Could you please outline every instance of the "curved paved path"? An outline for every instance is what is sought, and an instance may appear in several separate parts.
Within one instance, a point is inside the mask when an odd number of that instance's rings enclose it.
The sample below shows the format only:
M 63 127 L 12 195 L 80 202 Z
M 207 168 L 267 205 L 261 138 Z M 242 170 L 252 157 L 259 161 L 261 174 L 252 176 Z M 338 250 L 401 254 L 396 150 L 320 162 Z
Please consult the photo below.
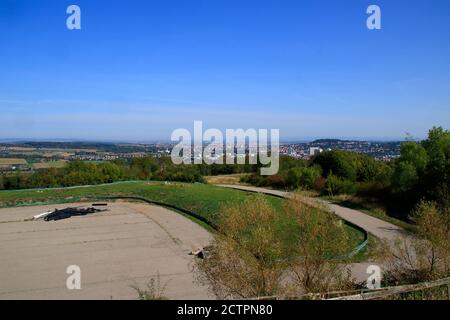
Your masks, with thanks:
M 330 203 L 326 201 L 318 199 L 304 197 L 303 200 L 310 204 L 321 203 L 326 205 L 337 215 L 343 219 L 348 221 L 364 229 L 371 234 L 379 239 L 386 240 L 390 242 L 399 237 L 403 237 L 407 234 L 405 230 L 395 225 L 373 217 L 360 211 L 355 210 Z M 234 185 L 218 185 L 216 186 L 236 189 L 251 192 L 267 194 L 285 198 L 293 198 L 294 194 L 293 193 L 257 187 Z M 361 282 L 366 281 L 368 276 L 367 271 L 368 266 L 373 265 L 378 265 L 383 269 L 383 265 L 377 262 L 371 261 L 372 262 L 353 263 L 349 266 L 353 277 L 356 281 Z
M 310 203 L 322 203 L 330 207 L 331 210 L 337 215 L 343 219 L 348 221 L 364 229 L 378 238 L 385 240 L 391 240 L 405 235 L 405 231 L 401 228 L 388 222 L 382 220 L 371 216 L 360 211 L 340 206 L 323 200 L 305 197 L 304 200 Z M 293 193 L 257 187 L 233 185 L 217 185 L 217 186 L 258 193 L 262 193 L 285 198 L 293 198 Z

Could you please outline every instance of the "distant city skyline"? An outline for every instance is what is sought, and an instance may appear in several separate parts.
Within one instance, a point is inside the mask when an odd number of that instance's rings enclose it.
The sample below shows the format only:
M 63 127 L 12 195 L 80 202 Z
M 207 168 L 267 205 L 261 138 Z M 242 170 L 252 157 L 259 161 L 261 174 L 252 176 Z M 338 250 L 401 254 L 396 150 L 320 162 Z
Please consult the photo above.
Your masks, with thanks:
M 1 0 L 0 8 L 0 139 L 144 142 L 149 141 L 170 141 L 171 132 L 178 128 L 191 128 L 194 120 L 201 120 L 210 128 L 253 128 L 280 129 L 281 142 L 307 141 L 323 138 L 392 141 L 404 140 L 407 132 L 417 139 L 424 139 L 433 126 L 450 127 L 450 40 L 450 2 L 446 0 L 385 1 L 350 0 L 346 1 L 310 0 L 257 1 L 253 0 L 190 1 L 172 0 L 97 1 Z M 366 9 L 371 4 L 378 4 L 382 11 L 382 30 L 368 30 L 366 26 Z M 66 27 L 66 9 L 71 3 L 81 7 L 82 29 L 69 31 Z

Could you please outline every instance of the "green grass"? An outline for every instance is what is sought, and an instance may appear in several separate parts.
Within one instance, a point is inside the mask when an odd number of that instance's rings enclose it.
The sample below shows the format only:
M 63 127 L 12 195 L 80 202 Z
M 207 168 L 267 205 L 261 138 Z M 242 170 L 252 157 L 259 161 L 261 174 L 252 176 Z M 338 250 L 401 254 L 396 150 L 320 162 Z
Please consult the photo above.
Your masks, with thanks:
M 393 224 L 409 232 L 414 233 L 415 231 L 415 226 L 407 222 L 388 215 L 383 207 L 375 201 L 371 201 L 353 196 L 343 195 L 331 197 L 332 196 L 322 197 L 322 198 L 331 202 L 338 205 L 349 208 L 353 209 L 358 210 L 376 218 L 380 219 Z
M 206 184 L 164 183 L 165 182 L 125 182 L 105 185 L 67 188 L 24 190 L 0 191 L 0 208 L 20 206 L 37 205 L 59 203 L 66 203 L 82 201 L 92 202 L 93 200 L 89 197 L 125 197 L 129 196 L 142 197 L 148 200 L 175 206 L 195 213 L 207 219 L 212 222 L 215 222 L 218 215 L 223 207 L 232 202 L 242 202 L 249 197 L 254 197 L 253 193 L 232 189 L 219 187 Z M 345 226 L 350 236 L 350 243 L 352 247 L 355 247 L 363 241 L 363 234 L 358 230 Z M 265 195 L 269 203 L 277 209 L 281 210 L 285 200 L 277 197 Z M 192 218 L 192 220 L 206 227 L 204 223 Z M 360 259 L 361 255 L 356 255 Z
M 91 201 L 88 197 L 129 196 L 134 196 L 143 197 L 149 200 L 177 206 L 203 216 L 214 221 L 215 216 L 220 212 L 220 208 L 230 202 L 238 201 L 242 201 L 251 196 L 250 193 L 203 184 L 166 183 L 154 182 L 127 182 L 122 183 L 96 186 L 54 189 L 28 190 L 0 191 L 0 207 L 8 207 L 30 205 L 36 205 L 46 203 L 55 203 L 79 201 Z M 268 197 L 270 203 L 276 207 L 281 208 L 283 200 L 275 197 Z
M 379 258 L 376 255 L 378 248 L 380 244 L 380 240 L 378 239 L 374 236 L 369 233 L 367 246 L 365 247 L 359 252 L 354 256 L 351 258 L 349 262 L 356 263 L 371 261 L 377 261 L 375 260 Z M 354 231 L 350 231 L 355 234 L 351 237 L 352 241 L 353 241 L 357 240 L 362 241 L 363 237 L 360 232 L 354 229 L 351 229 Z

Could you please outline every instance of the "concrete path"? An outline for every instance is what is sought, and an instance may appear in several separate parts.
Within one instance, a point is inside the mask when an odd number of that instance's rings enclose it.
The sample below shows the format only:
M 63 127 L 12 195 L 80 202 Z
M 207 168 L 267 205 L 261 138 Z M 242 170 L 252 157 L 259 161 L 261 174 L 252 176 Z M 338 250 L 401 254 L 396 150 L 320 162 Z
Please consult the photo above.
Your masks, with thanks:
M 164 294 L 171 299 L 211 299 L 207 289 L 196 284 L 192 268 L 193 257 L 187 254 L 192 250 L 209 244 L 213 237 L 202 227 L 179 214 L 160 207 L 137 203 L 115 202 L 108 205 L 108 211 L 91 215 L 50 222 L 38 221 L 23 221 L 35 215 L 52 209 L 87 205 L 85 203 L 0 209 L 0 299 L 137 299 L 137 292 L 130 287 L 136 284 L 142 289 L 153 276 L 160 275 L 161 284 L 168 284 Z M 81 290 L 68 290 L 66 284 L 68 276 L 65 271 L 69 265 L 78 265 L 81 269 Z

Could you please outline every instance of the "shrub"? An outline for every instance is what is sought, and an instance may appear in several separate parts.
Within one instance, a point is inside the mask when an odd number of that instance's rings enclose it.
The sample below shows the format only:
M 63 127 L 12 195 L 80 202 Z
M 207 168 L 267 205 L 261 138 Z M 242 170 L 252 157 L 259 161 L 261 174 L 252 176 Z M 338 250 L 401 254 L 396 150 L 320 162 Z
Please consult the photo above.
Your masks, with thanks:
M 303 188 L 312 189 L 316 180 L 321 176 L 321 168 L 317 166 L 312 167 L 303 167 L 293 168 L 288 171 L 287 176 L 287 185 L 291 188 L 295 189 L 301 187 Z
M 357 191 L 357 187 L 355 183 L 351 181 L 342 179 L 332 174 L 330 174 L 327 179 L 326 188 L 328 195 L 332 196 L 336 195 L 345 194 L 355 194 Z
M 376 198 L 381 199 L 379 198 L 385 197 L 384 196 L 386 192 L 386 187 L 383 183 L 379 182 L 369 181 L 371 182 L 365 182 L 357 183 L 357 195 L 361 197 L 372 198 Z
M 288 187 L 287 177 L 284 175 L 280 174 L 276 174 L 276 175 L 269 176 L 260 184 L 263 186 L 271 187 L 275 188 L 284 189 Z
M 347 269 L 339 258 L 349 252 L 348 234 L 338 219 L 333 214 L 306 205 L 295 199 L 288 201 L 282 209 L 275 210 L 264 197 L 253 196 L 243 203 L 232 204 L 224 208 L 219 220 L 219 231 L 203 260 L 199 259 L 195 260 L 195 268 L 198 280 L 204 285 L 208 285 L 214 294 L 220 298 L 249 298 L 267 296 L 283 296 L 293 294 L 328 291 L 334 289 L 342 289 L 352 286 Z
M 315 190 L 322 193 L 326 190 L 326 186 L 327 182 L 326 178 L 325 178 L 321 176 L 314 181 L 313 188 Z
M 339 177 L 347 180 L 356 181 L 357 178 L 358 164 L 357 154 L 352 153 L 339 150 L 330 151 L 324 152 L 314 157 L 312 163 L 321 167 L 323 171 L 324 176 L 327 177 L 331 174 L 334 174 Z
M 417 238 L 405 238 L 397 240 L 396 245 L 388 244 L 387 270 L 384 275 L 385 281 L 388 285 L 393 285 L 412 284 L 422 282 L 435 280 L 450 276 L 450 217 L 449 212 L 443 214 L 438 209 L 436 203 L 423 201 L 418 204 L 412 219 L 417 224 Z
M 164 295 L 164 293 L 167 287 L 167 282 L 163 284 L 162 285 L 160 277 L 159 272 L 156 277 L 157 278 L 152 277 L 148 283 L 146 283 L 146 287 L 145 289 L 141 289 L 138 285 L 133 285 L 132 288 L 137 292 L 139 300 L 167 300 L 167 299 Z
M 295 227 L 294 220 L 282 212 L 277 212 L 261 195 L 253 196 L 243 203 L 232 204 L 224 209 L 219 219 L 220 233 L 215 238 L 206 258 L 202 260 L 196 260 L 195 268 L 200 282 L 209 286 L 216 296 L 220 298 L 245 298 L 276 295 L 283 292 L 282 280 L 284 273 L 284 265 L 277 262 L 286 256 L 286 246 L 279 226 Z M 284 234 L 294 234 L 288 227 Z
M 292 271 L 294 282 L 299 290 L 304 293 L 321 293 L 332 291 L 350 289 L 355 285 L 350 277 L 350 271 L 342 262 L 340 258 L 345 256 L 350 250 L 348 239 L 349 236 L 345 230 L 340 220 L 333 214 L 323 209 L 322 210 L 311 208 L 299 200 L 295 199 L 288 203 L 286 210 L 293 213 L 297 220 L 299 228 L 296 256 L 300 257 L 292 266 Z

